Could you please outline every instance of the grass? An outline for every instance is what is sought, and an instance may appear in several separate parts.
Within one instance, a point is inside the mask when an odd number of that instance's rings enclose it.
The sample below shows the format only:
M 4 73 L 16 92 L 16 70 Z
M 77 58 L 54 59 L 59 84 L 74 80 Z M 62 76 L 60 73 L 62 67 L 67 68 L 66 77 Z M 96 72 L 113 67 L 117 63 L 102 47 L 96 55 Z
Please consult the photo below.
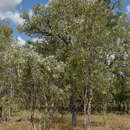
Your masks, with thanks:
M 125 115 L 107 114 L 104 119 L 104 116 L 100 114 L 96 114 L 98 115 L 92 115 L 92 130 L 130 130 L 130 117 L 129 115 Z M 0 126 L 0 130 L 31 130 L 31 126 L 29 120 L 29 113 L 27 112 L 21 112 L 11 118 L 6 122 L 1 123 Z M 71 122 L 71 116 L 72 115 L 68 114 L 63 117 L 62 121 L 58 115 L 57 115 L 54 120 L 54 124 L 53 122 L 51 130 L 84 130 L 83 127 L 83 116 L 78 116 L 77 119 L 77 126 L 76 128 L 72 127 Z M 37 119 L 36 122 L 37 122 L 36 125 L 38 128 L 38 115 L 35 115 L 36 119 Z

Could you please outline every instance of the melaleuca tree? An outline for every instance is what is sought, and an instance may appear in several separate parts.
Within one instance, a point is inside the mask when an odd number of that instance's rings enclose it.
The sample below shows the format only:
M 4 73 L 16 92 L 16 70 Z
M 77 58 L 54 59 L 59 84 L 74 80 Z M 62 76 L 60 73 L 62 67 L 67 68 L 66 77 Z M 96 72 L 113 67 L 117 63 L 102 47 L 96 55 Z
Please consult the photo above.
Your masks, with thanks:
M 51 55 L 53 56 L 44 57 L 27 47 L 25 47 L 20 49 L 21 59 L 21 65 L 20 70 L 21 68 L 20 79 L 20 88 L 21 92 L 20 96 L 22 100 L 22 104 L 24 104 L 27 110 L 28 109 L 29 109 L 31 113 L 30 118 L 32 129 L 35 129 L 35 124 L 34 119 L 33 121 L 35 111 L 38 110 L 40 113 L 40 128 L 38 129 L 46 129 L 46 128 L 50 129 L 51 121 L 52 123 L 53 116 L 58 107 L 62 104 L 64 105 L 67 102 L 64 100 L 68 100 L 69 96 L 68 94 L 66 95 L 64 94 L 69 92 L 69 87 L 65 86 L 67 87 L 64 89 L 58 84 L 60 76 L 64 73 L 65 64 L 56 60 L 55 56 Z M 30 104 L 27 103 L 30 102 Z
M 69 97 L 69 94 L 68 96 L 69 89 L 67 85 L 64 90 L 63 87 L 59 85 L 59 79 L 62 73 L 64 73 L 65 64 L 63 62 L 59 62 L 54 58 L 56 57 L 52 55 L 42 59 L 40 64 L 41 68 L 42 76 L 43 74 L 43 79 L 41 83 L 42 84 L 41 89 L 42 95 L 40 97 L 42 105 L 44 112 L 44 123 L 47 120 L 46 117 L 47 119 L 46 115 L 49 116 L 49 121 L 48 119 L 49 126 L 51 123 L 53 115 L 57 110 L 60 106 L 60 104 L 65 105 L 67 99 L 68 101 Z M 50 129 L 50 126 L 49 127 L 48 125 L 48 129 Z M 43 81 L 44 79 L 44 83 Z
M 20 91 L 20 74 L 21 68 L 20 64 L 22 61 L 21 57 L 20 56 L 20 49 L 12 46 L 10 49 L 5 52 L 3 59 L 3 63 L 4 63 L 6 67 L 3 71 L 4 73 L 2 74 L 4 78 L 5 79 L 3 79 L 5 83 L 3 84 L 6 86 L 4 91 L 3 94 L 3 107 L 6 109 L 4 110 L 9 112 L 8 113 L 4 113 L 10 117 L 15 111 L 19 109 L 19 106 L 21 102 L 19 102 L 20 100 L 18 99 L 20 99 L 19 95 Z
M 122 33 L 126 31 L 122 26 L 123 20 L 121 24 L 118 20 L 122 17 L 121 13 L 114 14 L 113 9 L 104 2 L 89 2 L 81 0 L 56 0 L 58 1 L 53 1 L 46 7 L 42 5 L 38 4 L 33 7 L 33 15 L 31 18 L 28 13 L 23 13 L 21 16 L 25 21 L 23 25 L 18 27 L 19 30 L 32 37 L 37 37 L 43 40 L 39 45 L 38 43 L 34 45 L 32 44 L 36 51 L 43 55 L 43 56 L 54 55 L 58 61 L 63 61 L 67 67 L 66 71 L 67 71 L 68 78 L 71 83 L 72 93 L 73 95 L 79 89 L 83 92 L 83 96 L 82 96 L 84 104 L 84 119 L 85 129 L 87 129 L 86 122 L 86 110 L 88 105 L 89 128 L 90 130 L 91 119 L 90 121 L 91 109 L 91 105 L 93 98 L 95 90 L 98 90 L 96 86 L 101 86 L 101 92 L 103 96 L 110 92 L 106 86 L 109 81 L 109 77 L 102 77 L 109 73 L 111 78 L 112 73 L 109 68 L 109 58 L 116 52 L 117 44 L 117 40 L 123 36 Z M 73 125 L 76 125 L 75 118 L 74 119 Z M 75 111 L 75 103 L 73 102 L 74 107 L 73 108 Z M 99 80 L 101 84 L 98 83 Z
M 116 48 L 117 49 L 112 51 L 113 55 L 111 59 L 108 61 L 110 62 L 108 66 L 113 76 L 113 86 L 112 91 L 111 93 L 113 97 L 113 101 L 115 101 L 119 106 L 119 112 L 120 110 L 121 104 L 125 104 L 125 101 L 129 100 L 129 95 L 128 97 L 129 89 L 129 64 L 128 60 L 129 54 L 129 28 L 128 24 L 129 22 L 127 18 L 127 16 L 122 14 L 121 18 L 119 19 L 118 23 L 122 26 L 120 35 L 117 41 Z M 128 104 L 127 106 L 129 106 Z
M 12 40 L 11 36 L 13 31 L 12 30 L 7 24 L 1 23 L 0 24 L 0 58 L 1 56 L 0 61 L 1 66 L 0 69 L 0 96 L 1 94 L 0 100 L 1 104 L 0 102 L 1 107 L 1 111 L 2 111 L 2 107 L 4 102 L 3 102 L 5 97 L 7 96 L 3 94 L 5 93 L 5 92 L 7 88 L 6 79 L 7 75 L 8 76 L 6 72 L 8 71 L 8 66 L 6 62 L 5 63 L 6 54 L 8 54 L 8 52 L 11 48 L 11 44 Z M 0 114 L 0 118 L 2 118 L 1 116 Z

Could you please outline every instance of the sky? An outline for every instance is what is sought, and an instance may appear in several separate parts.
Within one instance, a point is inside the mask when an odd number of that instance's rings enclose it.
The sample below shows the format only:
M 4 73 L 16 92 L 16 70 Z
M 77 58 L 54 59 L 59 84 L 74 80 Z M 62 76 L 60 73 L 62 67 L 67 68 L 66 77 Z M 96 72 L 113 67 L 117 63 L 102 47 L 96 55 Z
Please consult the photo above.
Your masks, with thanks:
M 35 5 L 36 3 L 40 3 L 45 5 L 52 0 L 0 0 L 0 20 L 3 20 L 7 18 L 9 19 L 11 28 L 13 28 L 13 36 L 18 39 L 19 43 L 20 44 L 24 44 L 26 40 L 32 40 L 31 38 L 23 34 L 24 33 L 20 34 L 16 29 L 16 28 L 18 24 L 22 24 L 23 22 L 23 21 L 20 17 L 20 13 L 22 13 L 24 11 L 28 12 L 31 16 L 32 14 L 32 10 L 31 10 L 34 4 Z M 130 0 L 123 0 L 122 2 L 123 8 L 122 6 L 122 11 L 126 13 L 130 19 Z

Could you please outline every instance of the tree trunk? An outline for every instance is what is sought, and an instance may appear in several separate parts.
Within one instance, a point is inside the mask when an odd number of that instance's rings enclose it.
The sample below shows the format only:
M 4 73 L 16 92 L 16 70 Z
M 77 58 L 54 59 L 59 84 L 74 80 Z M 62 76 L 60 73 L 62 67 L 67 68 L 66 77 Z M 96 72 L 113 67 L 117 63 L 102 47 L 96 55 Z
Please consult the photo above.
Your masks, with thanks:
M 36 130 L 34 122 L 34 107 L 32 107 L 31 110 L 31 115 L 30 120 L 32 128 L 32 130 Z
M 75 88 L 73 86 L 72 91 L 72 124 L 75 128 L 76 126 L 76 102 L 75 93 L 75 89 L 74 91 Z
M 42 130 L 42 112 L 43 111 L 39 110 L 40 114 L 40 118 L 39 125 L 39 130 Z
M 32 104 L 31 111 L 31 115 L 30 119 L 32 127 L 32 130 L 36 130 L 36 128 L 34 122 L 34 113 L 36 108 L 37 102 L 38 101 L 37 94 L 38 90 L 35 77 L 32 70 L 32 67 L 29 65 L 32 78 L 33 82 L 33 86 L 32 95 L 33 93 L 32 98 Z
M 49 111 L 49 115 L 48 126 L 48 130 L 50 130 L 52 121 L 52 113 L 53 112 Z
M 83 95 L 84 99 L 83 97 L 84 103 L 84 130 L 87 130 L 87 101 L 86 103 L 87 95 L 87 89 L 88 83 L 87 85 L 88 81 L 87 79 L 87 81 L 83 91 Z
M 2 107 L 0 105 L 0 124 L 2 121 Z
M 34 94 L 33 92 L 34 96 L 32 94 L 32 99 L 33 103 L 32 101 L 31 114 L 30 121 L 32 126 L 32 130 L 36 130 L 34 122 L 34 115 L 36 107 L 36 99 L 35 88 L 35 84 L 34 87 Z
M 12 104 L 13 105 L 14 92 L 14 89 L 12 81 L 11 80 L 10 87 L 10 99 L 9 112 L 9 118 L 12 116 L 13 108 Z
M 87 130 L 87 104 L 88 103 L 84 102 L 84 130 Z
M 46 130 L 46 111 L 44 114 L 44 130 Z
M 88 126 L 87 130 L 91 130 L 91 109 L 92 97 L 92 89 L 90 89 L 90 96 L 88 100 Z
M 88 129 L 86 130 L 91 130 L 91 100 L 89 100 L 88 105 Z
M 130 106 L 129 108 L 129 103 L 127 101 L 127 114 L 129 114 Z
M 126 113 L 126 104 L 127 103 L 123 102 L 123 113 Z
M 106 128 L 106 119 L 107 107 L 107 95 L 104 95 L 103 104 L 103 112 L 104 116 L 103 117 L 104 125 Z
M 119 101 L 118 106 L 118 111 L 121 112 L 121 103 Z

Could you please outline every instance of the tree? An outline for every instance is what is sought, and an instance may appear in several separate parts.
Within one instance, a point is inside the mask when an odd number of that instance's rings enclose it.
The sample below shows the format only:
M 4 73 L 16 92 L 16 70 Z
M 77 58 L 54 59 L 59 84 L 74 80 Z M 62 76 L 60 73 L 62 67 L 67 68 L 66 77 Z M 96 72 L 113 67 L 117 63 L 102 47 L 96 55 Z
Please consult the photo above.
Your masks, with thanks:
M 0 71 L 0 95 L 1 93 L 0 101 L 1 99 L 0 108 L 1 109 L 0 116 L 0 122 L 2 119 L 2 114 L 3 106 L 2 108 L 3 104 L 2 101 L 3 97 L 3 93 L 4 93 L 6 88 L 5 83 L 5 79 L 7 75 L 6 74 L 8 73 L 5 74 L 6 71 L 7 73 L 7 65 L 5 61 L 6 55 L 8 52 L 8 51 L 11 47 L 11 40 L 12 42 L 11 36 L 13 31 L 12 30 L 7 24 L 1 23 L 0 24 L 0 54 L 1 58 L 0 63 L 1 64 Z
M 101 86 L 98 92 L 101 90 L 101 93 L 105 99 L 105 97 L 111 91 L 106 87 L 109 80 L 113 75 L 111 72 L 111 62 L 110 60 L 111 56 L 118 53 L 117 49 L 118 45 L 117 44 L 117 40 L 123 36 L 122 33 L 126 32 L 126 26 L 124 30 L 121 25 L 125 23 L 123 19 L 119 20 L 123 16 L 122 13 L 113 14 L 113 9 L 104 2 L 88 2 L 81 0 L 75 0 L 77 1 L 71 0 L 56 0 L 58 1 L 53 1 L 46 7 L 42 5 L 38 4 L 33 7 L 33 15 L 31 18 L 25 11 L 21 16 L 25 21 L 23 26 L 18 26 L 19 30 L 32 37 L 37 37 L 42 39 L 42 41 L 38 43 L 32 43 L 33 49 L 37 52 L 41 54 L 46 58 L 46 57 L 54 55 L 57 61 L 61 61 L 65 63 L 67 67 L 66 68 L 68 79 L 71 84 L 73 107 L 73 122 L 74 127 L 76 124 L 76 110 L 75 112 L 76 106 L 75 101 L 76 95 L 79 91 L 78 92 L 79 88 L 83 95 L 82 97 L 84 104 L 84 118 L 85 130 L 87 129 L 87 122 L 86 113 L 88 113 L 88 118 L 89 124 L 88 129 L 91 129 L 91 121 L 90 117 L 91 113 L 91 105 L 93 101 L 93 96 L 95 96 L 97 90 L 97 86 Z M 119 48 L 123 47 L 122 43 Z M 100 80 L 101 84 L 97 82 Z M 107 74 L 111 74 L 107 76 Z

